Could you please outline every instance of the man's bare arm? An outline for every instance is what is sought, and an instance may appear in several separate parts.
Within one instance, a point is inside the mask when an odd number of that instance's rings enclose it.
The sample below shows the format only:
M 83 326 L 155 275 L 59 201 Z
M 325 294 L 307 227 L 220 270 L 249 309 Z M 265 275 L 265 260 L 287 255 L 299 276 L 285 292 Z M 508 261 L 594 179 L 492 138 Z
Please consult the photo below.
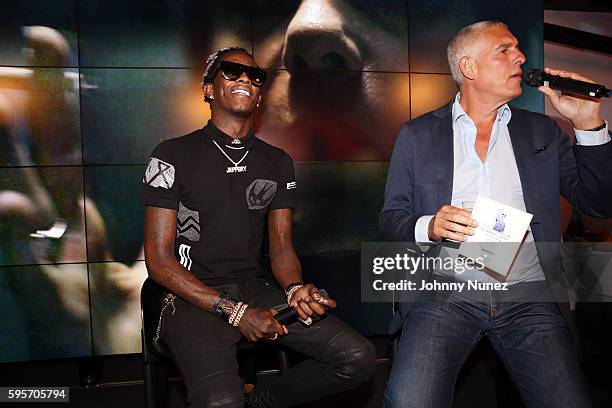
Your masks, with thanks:
M 273 274 L 282 288 L 286 289 L 288 285 L 302 281 L 302 275 L 301 266 L 292 244 L 291 221 L 291 209 L 277 209 L 270 211 L 268 218 L 268 226 L 270 246 L 270 255 Z M 305 320 L 311 317 L 317 317 L 326 313 L 326 308 L 336 308 L 336 302 L 330 298 L 322 298 L 314 284 L 308 283 L 299 289 L 291 296 L 290 303 L 301 319 Z
M 268 218 L 269 248 L 272 271 L 276 279 L 284 290 L 290 284 L 302 281 L 302 275 L 301 266 L 294 249 L 292 241 L 292 230 L 291 209 L 276 209 L 269 212 Z
M 196 306 L 208 311 L 212 311 L 212 305 L 220 293 L 204 284 L 178 262 L 174 255 L 174 243 L 176 227 L 176 218 L 177 212 L 173 210 L 148 206 L 145 208 L 144 227 L 144 244 L 145 258 L 148 274 L 152 279 L 178 296 Z

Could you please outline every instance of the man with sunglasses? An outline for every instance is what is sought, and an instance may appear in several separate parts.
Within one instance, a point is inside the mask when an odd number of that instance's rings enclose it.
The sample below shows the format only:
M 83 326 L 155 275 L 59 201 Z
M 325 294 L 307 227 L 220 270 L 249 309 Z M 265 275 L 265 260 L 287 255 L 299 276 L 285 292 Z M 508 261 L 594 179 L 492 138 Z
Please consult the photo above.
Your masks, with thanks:
M 335 301 L 321 295 L 314 284 L 303 284 L 300 264 L 292 245 L 291 228 L 291 211 L 296 204 L 293 160 L 284 152 L 253 136 L 252 115 L 261 100 L 261 87 L 265 84 L 266 72 L 257 67 L 253 58 L 245 49 L 222 48 L 207 59 L 203 82 L 204 99 L 211 107 L 211 119 L 204 128 L 182 137 L 165 141 L 154 150 L 143 178 L 143 201 L 145 205 L 145 257 L 149 275 L 173 294 L 168 299 L 172 306 L 162 316 L 161 338 L 168 346 L 185 379 L 191 405 L 199 407 L 241 407 L 246 403 L 236 361 L 236 346 L 243 336 L 250 341 L 276 341 L 310 357 L 265 387 L 258 387 L 247 398 L 248 407 L 285 407 L 302 403 L 351 388 L 368 379 L 374 367 L 374 354 L 371 342 L 326 311 L 336 306 Z M 281 289 L 261 278 L 261 252 L 266 226 L 268 231 L 269 251 L 272 272 Z M 301 320 L 285 327 L 275 320 L 276 311 L 271 307 L 288 302 Z

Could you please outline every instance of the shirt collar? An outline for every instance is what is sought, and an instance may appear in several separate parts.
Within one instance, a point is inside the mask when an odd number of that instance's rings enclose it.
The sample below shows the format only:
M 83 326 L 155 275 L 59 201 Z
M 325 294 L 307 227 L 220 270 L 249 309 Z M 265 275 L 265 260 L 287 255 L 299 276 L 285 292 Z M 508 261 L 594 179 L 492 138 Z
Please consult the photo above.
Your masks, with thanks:
M 213 140 L 217 142 L 221 147 L 226 145 L 237 148 L 244 147 L 249 150 L 253 145 L 255 138 L 252 128 L 251 128 L 246 136 L 240 139 L 235 139 L 231 137 L 214 125 L 215 124 L 210 119 L 207 124 L 204 128 L 205 133 Z
M 469 118 L 460 104 L 460 100 L 461 96 L 459 91 L 455 98 L 454 102 L 452 106 L 452 119 L 455 124 L 461 117 Z M 501 122 L 505 125 L 509 123 L 512 114 L 509 106 L 507 103 L 500 107 L 497 111 L 497 120 Z

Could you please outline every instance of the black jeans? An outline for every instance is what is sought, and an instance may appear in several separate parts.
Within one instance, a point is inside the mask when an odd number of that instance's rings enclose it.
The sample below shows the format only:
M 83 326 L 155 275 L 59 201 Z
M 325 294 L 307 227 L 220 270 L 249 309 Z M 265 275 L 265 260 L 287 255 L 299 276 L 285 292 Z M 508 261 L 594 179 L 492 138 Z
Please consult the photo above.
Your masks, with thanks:
M 256 387 L 251 400 L 256 407 L 287 407 L 317 399 L 352 388 L 370 378 L 375 365 L 375 355 L 372 343 L 333 315 L 329 315 L 307 327 L 299 322 L 288 326 L 289 334 L 280 338 L 277 342 L 310 357 L 293 367 L 284 375 L 275 379 L 268 387 Z M 211 313 L 198 308 L 178 298 L 175 302 L 176 309 L 173 315 L 167 311 L 164 317 L 162 340 L 168 344 L 174 360 L 185 379 L 190 404 L 194 407 L 244 407 L 243 383 L 238 372 L 236 348 L 242 336 L 238 330 Z M 233 284 L 215 286 L 216 290 L 225 290 L 232 298 L 248 302 L 249 307 L 268 308 L 286 301 L 282 290 L 269 284 L 260 278 Z

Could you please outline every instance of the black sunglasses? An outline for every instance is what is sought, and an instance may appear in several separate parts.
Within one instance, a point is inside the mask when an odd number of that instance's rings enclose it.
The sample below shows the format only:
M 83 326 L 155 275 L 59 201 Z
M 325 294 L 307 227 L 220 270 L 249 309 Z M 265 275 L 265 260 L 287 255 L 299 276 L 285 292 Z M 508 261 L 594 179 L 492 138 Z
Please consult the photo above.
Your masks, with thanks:
M 221 61 L 219 70 L 225 79 L 231 81 L 235 81 L 239 79 L 242 73 L 246 73 L 253 86 L 260 87 L 264 85 L 266 78 L 266 72 L 259 68 L 228 61 Z

